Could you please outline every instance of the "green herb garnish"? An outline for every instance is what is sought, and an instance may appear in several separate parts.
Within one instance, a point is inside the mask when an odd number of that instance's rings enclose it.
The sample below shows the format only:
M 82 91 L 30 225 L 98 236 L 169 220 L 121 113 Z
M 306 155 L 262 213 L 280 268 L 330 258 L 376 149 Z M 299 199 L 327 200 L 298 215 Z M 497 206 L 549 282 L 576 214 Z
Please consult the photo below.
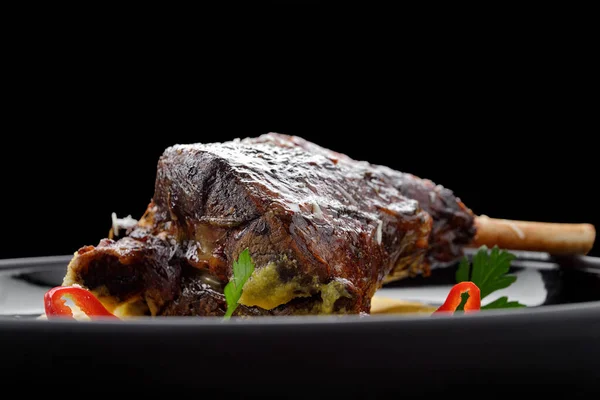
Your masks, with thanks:
M 486 309 L 509 308 L 514 308 L 527 307 L 517 301 L 508 301 L 508 297 L 507 296 L 503 296 L 492 302 L 486 305 L 481 307 L 481 309 Z
M 250 256 L 248 248 L 247 248 L 241 252 L 237 260 L 233 264 L 233 276 L 224 289 L 224 293 L 227 305 L 227 310 L 224 317 L 225 319 L 229 319 L 237 307 L 238 306 L 238 302 L 242 294 L 243 286 L 254 271 L 254 264 Z
M 455 275 L 457 283 L 465 281 L 470 281 L 476 284 L 480 290 L 482 299 L 497 290 L 506 288 L 516 281 L 517 277 L 513 275 L 507 275 L 509 271 L 511 262 L 515 259 L 515 255 L 503 250 L 499 250 L 498 246 L 494 246 L 488 255 L 488 248 L 484 245 L 479 248 L 475 255 L 473 255 L 471 264 L 466 256 L 461 261 Z M 485 309 L 526 307 L 516 301 L 508 301 L 508 297 L 504 296 L 480 308 Z

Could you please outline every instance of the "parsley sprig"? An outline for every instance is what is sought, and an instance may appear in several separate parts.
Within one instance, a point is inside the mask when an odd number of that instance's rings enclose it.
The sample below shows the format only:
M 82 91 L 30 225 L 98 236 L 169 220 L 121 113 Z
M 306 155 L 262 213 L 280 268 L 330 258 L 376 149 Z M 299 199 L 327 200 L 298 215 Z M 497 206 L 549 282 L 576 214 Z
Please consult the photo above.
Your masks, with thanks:
M 227 305 L 227 310 L 224 317 L 225 319 L 229 319 L 237 307 L 238 306 L 238 302 L 242 294 L 243 286 L 254 271 L 254 264 L 250 256 L 248 248 L 247 248 L 241 252 L 237 260 L 233 264 L 233 276 L 224 289 L 224 293 Z
M 515 258 L 514 254 L 501 250 L 496 245 L 489 251 L 488 247 L 484 245 L 479 248 L 477 252 L 473 255 L 471 264 L 466 256 L 461 261 L 456 272 L 455 276 L 457 283 L 465 281 L 470 281 L 474 283 L 479 287 L 481 294 L 481 299 L 498 290 L 503 289 L 508 287 L 516 281 L 517 277 L 513 275 L 507 275 L 509 271 L 511 263 Z M 480 308 L 487 309 L 507 308 L 526 307 L 517 301 L 508 301 L 508 296 L 504 296 Z

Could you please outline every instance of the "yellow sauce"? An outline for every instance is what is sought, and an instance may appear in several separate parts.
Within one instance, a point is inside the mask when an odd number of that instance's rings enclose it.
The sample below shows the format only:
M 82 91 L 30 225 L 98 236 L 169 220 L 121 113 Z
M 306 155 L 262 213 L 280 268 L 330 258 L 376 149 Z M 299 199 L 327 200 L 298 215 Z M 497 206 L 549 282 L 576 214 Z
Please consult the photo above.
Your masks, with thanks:
M 311 297 L 311 288 L 300 284 L 299 279 L 296 277 L 287 282 L 282 282 L 278 273 L 276 264 L 270 262 L 267 266 L 255 270 L 243 287 L 243 291 L 238 303 L 247 306 L 257 306 L 269 310 L 286 303 L 297 297 Z
M 284 283 L 281 279 L 275 263 L 270 263 L 266 266 L 255 270 L 244 286 L 242 294 L 238 302 L 243 305 L 248 306 L 257 306 L 269 310 L 286 303 L 298 297 L 309 297 L 320 292 L 322 300 L 322 302 L 315 311 L 322 313 L 332 313 L 333 311 L 335 302 L 342 297 L 350 297 L 344 286 L 341 282 L 335 281 L 325 284 L 319 284 L 315 278 L 308 284 L 305 282 L 301 283 L 300 277 L 296 277 Z
M 103 304 L 105 308 L 116 316 L 121 318 L 124 317 L 134 317 L 147 315 L 149 310 L 148 306 L 141 296 L 136 296 L 123 301 L 118 300 L 116 297 L 110 295 L 106 287 L 102 286 L 91 291 L 98 300 Z

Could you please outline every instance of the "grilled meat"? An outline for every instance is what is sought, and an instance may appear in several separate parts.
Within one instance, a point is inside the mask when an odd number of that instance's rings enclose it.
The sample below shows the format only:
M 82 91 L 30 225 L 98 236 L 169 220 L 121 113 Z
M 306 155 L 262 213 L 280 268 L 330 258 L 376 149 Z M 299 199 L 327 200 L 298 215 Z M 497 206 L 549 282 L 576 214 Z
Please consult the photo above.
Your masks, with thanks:
M 384 184 L 394 188 L 407 198 L 417 200 L 421 208 L 433 217 L 433 228 L 431 232 L 427 257 L 429 265 L 451 262 L 462 256 L 464 246 L 472 242 L 476 232 L 474 213 L 469 209 L 454 195 L 452 191 L 427 179 L 423 179 L 408 173 L 400 172 L 387 167 L 354 160 L 344 154 L 327 149 L 300 137 L 274 133 L 270 133 L 256 138 L 245 138 L 243 143 L 264 143 L 283 148 L 300 148 L 313 154 L 323 155 L 338 164 L 342 164 L 352 169 L 366 169 Z M 405 277 L 407 271 L 400 268 L 395 270 L 386 278 L 388 281 Z
M 150 315 L 223 315 L 226 307 L 222 289 L 231 276 L 233 260 L 247 247 L 257 268 L 246 284 L 236 314 L 241 315 L 276 315 L 330 313 L 368 313 L 372 296 L 384 281 L 427 272 L 432 261 L 450 261 L 461 254 L 461 247 L 474 236 L 473 215 L 450 191 L 425 180 L 384 167 L 354 160 L 296 137 L 269 133 L 259 137 L 222 143 L 175 145 L 165 150 L 158 163 L 154 197 L 136 227 L 119 240 L 103 239 L 97 247 L 87 246 L 79 250 L 69 266 L 63 285 L 79 284 L 92 290 L 107 304 Z

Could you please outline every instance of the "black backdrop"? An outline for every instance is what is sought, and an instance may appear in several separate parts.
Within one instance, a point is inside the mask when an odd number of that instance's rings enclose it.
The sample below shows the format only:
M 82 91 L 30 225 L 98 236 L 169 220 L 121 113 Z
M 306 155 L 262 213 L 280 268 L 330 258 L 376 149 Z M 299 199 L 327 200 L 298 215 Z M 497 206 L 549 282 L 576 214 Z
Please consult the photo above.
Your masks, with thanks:
M 94 244 L 108 233 L 111 222 L 110 214 L 141 216 L 153 193 L 156 162 L 165 147 L 177 143 L 221 141 L 273 131 L 298 135 L 349 155 L 429 178 L 453 190 L 474 212 L 496 217 L 561 222 L 589 222 L 600 226 L 596 206 L 596 159 L 594 145 L 580 133 L 586 131 L 572 108 L 559 101 L 545 109 L 540 106 L 528 109 L 469 106 L 466 110 L 433 108 L 426 104 L 408 111 L 391 107 L 374 115 L 361 115 L 361 102 L 351 108 L 331 110 L 327 106 L 298 108 L 284 114 L 275 110 L 254 115 L 225 106 L 227 112 L 211 115 L 211 109 L 201 107 L 163 114 L 162 101 L 148 109 L 138 105 L 125 111 L 82 107 L 74 104 L 42 110 L 42 106 L 22 115 L 27 131 L 42 133 L 38 138 L 22 129 L 4 148 L 2 206 L 4 227 L 1 258 L 69 254 L 83 245 Z
M 561 222 L 590 222 L 600 227 L 597 194 L 598 80 L 594 24 L 584 21 L 597 15 L 578 8 L 571 16 L 563 3 L 555 16 L 548 16 L 549 5 L 527 12 L 524 7 L 487 10 L 471 7 L 454 15 L 430 6 L 423 14 L 381 10 L 381 15 L 367 15 L 380 7 L 356 7 L 343 3 L 330 12 L 322 7 L 285 9 L 261 18 L 242 10 L 243 26 L 235 16 L 241 9 L 228 3 L 222 12 L 176 13 L 147 17 L 150 7 L 139 7 L 136 12 L 98 7 L 92 12 L 69 8 L 59 16 L 29 5 L 22 21 L 8 12 L 4 27 L 0 120 L 0 213 L 2 221 L 0 258 L 69 254 L 84 245 L 97 243 L 109 230 L 111 212 L 140 217 L 152 195 L 156 161 L 165 147 L 175 143 L 223 140 L 274 131 L 299 135 L 349 155 L 427 177 L 454 190 L 476 213 L 499 217 Z M 513 355 L 532 355 L 532 350 L 514 343 Z M 35 360 L 18 345 L 14 360 Z M 559 349 L 554 361 L 562 362 L 564 351 Z M 361 15 L 346 15 L 351 7 Z M 265 391 L 270 385 L 253 385 Z M 600 256 L 599 245 L 591 253 Z M 93 15 L 102 19 L 94 25 Z M 156 385 L 145 386 L 156 392 Z
M 152 197 L 156 163 L 165 147 L 178 143 L 221 141 L 273 131 L 298 135 L 356 158 L 385 165 L 431 179 L 453 190 L 476 213 L 495 217 L 556 222 L 590 222 L 600 227 L 600 216 L 597 210 L 597 109 L 591 100 L 598 89 L 588 50 L 553 41 L 528 43 L 512 47 L 500 40 L 462 49 L 440 38 L 418 51 L 402 46 L 402 52 L 355 38 L 307 36 L 307 29 L 282 33 L 282 21 L 261 41 L 239 36 L 227 46 L 206 41 L 180 54 L 164 45 L 113 40 L 114 46 L 87 46 L 59 49 L 38 35 L 20 58 L 14 58 L 7 85 L 2 134 L 2 237 L 0 258 L 69 254 L 84 245 L 95 244 L 110 230 L 112 212 L 139 218 Z

